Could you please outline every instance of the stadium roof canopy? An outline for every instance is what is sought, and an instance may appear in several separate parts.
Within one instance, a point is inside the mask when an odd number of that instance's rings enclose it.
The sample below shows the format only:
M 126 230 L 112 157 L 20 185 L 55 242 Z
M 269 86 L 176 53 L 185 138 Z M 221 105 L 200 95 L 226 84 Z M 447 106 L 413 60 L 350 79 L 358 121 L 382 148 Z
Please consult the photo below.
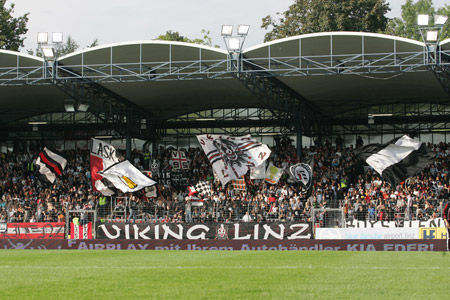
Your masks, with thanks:
M 348 32 L 329 32 L 309 34 L 282 39 L 248 48 L 243 51 L 245 63 L 276 78 L 325 113 L 333 115 L 375 105 L 398 103 L 428 103 L 449 104 L 449 96 L 433 73 L 424 63 L 424 44 L 413 40 L 380 34 Z M 229 70 L 230 58 L 225 50 L 188 43 L 159 41 L 136 41 L 95 47 L 60 57 L 57 61 L 59 68 L 76 79 L 87 79 L 97 83 L 162 119 L 167 119 L 192 112 L 216 108 L 247 108 L 262 107 L 261 103 L 240 80 L 232 76 Z M 5 124 L 24 117 L 46 113 L 64 111 L 63 103 L 67 96 L 46 77 L 46 66 L 42 58 L 15 52 L 0 50 L 0 106 L 1 118 Z M 450 51 L 450 39 L 441 43 L 442 49 Z

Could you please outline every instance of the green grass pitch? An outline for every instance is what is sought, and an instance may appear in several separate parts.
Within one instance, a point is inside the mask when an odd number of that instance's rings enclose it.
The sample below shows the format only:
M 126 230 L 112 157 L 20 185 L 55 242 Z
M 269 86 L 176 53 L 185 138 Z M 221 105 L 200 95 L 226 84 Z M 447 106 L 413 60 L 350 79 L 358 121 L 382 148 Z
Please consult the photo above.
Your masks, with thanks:
M 265 252 L 175 251 L 85 251 L 59 250 L 49 251 L 35 250 L 0 250 L 0 299 L 114 299 L 135 298 L 158 299 L 301 299 L 309 298 L 354 299 L 382 298 L 387 299 L 447 299 L 450 277 L 450 256 L 442 252 L 427 253 L 421 252 L 289 252 L 269 251 Z

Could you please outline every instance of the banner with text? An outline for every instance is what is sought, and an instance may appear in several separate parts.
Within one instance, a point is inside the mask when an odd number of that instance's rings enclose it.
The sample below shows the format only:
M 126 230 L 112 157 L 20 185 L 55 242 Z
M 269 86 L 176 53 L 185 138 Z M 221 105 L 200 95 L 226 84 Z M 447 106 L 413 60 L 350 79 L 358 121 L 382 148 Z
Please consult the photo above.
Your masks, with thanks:
M 419 228 L 415 227 L 404 227 L 402 228 L 317 228 L 315 234 L 315 238 L 318 239 L 338 240 L 342 239 L 349 240 L 374 240 L 381 239 L 394 240 L 399 239 L 403 240 L 410 239 L 419 239 Z
M 145 223 L 135 224 L 113 223 L 105 223 L 97 227 L 97 238 L 102 239 L 147 239 L 164 240 L 168 239 L 187 240 L 281 240 L 290 240 L 311 239 L 311 225 L 302 223 L 269 223 L 265 224 L 247 223 L 222 223 L 184 224 L 170 223 L 163 224 Z
M 63 239 L 64 237 L 65 223 L 7 223 L 0 232 L 0 239 Z
M 415 228 L 436 227 L 445 227 L 444 219 L 440 218 L 424 221 L 419 220 L 409 221 L 404 220 L 390 221 L 372 221 L 368 220 L 364 221 L 354 220 L 346 222 L 346 227 L 349 228 L 395 228 L 402 227 L 400 228 L 407 227 Z
M 42 250 L 49 249 L 95 250 L 188 250 L 199 251 L 218 250 L 227 251 L 231 250 L 250 251 L 271 251 L 275 250 L 280 251 L 446 251 L 446 240 L 375 240 L 371 241 L 363 240 L 358 241 L 352 240 L 279 240 L 199 240 L 195 241 L 189 240 L 80 240 L 65 240 L 61 239 L 57 240 L 29 239 L 22 240 L 12 239 L 0 239 L 0 249 L 38 249 Z

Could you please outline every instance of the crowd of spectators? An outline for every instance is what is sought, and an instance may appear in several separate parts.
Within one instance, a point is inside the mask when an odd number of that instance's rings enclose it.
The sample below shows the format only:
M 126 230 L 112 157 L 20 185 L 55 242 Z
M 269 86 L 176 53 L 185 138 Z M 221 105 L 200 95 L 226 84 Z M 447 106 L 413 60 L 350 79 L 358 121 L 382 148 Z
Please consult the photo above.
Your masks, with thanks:
M 67 210 L 97 209 L 99 217 L 103 219 L 156 222 L 224 222 L 311 221 L 313 209 L 317 211 L 316 220 L 324 223 L 327 215 L 325 208 L 341 208 L 347 220 L 396 220 L 400 218 L 408 220 L 437 218 L 441 215 L 442 204 L 449 198 L 449 184 L 448 169 L 450 144 L 429 145 L 436 154 L 435 162 L 418 175 L 397 186 L 390 186 L 372 169 L 357 162 L 352 145 L 345 147 L 339 139 L 333 146 L 330 142 L 316 141 L 316 145 L 302 149 L 302 156 L 313 164 L 314 175 L 313 186 L 306 192 L 301 185 L 292 181 L 286 173 L 277 184 L 272 185 L 261 180 L 247 180 L 245 189 L 236 190 L 230 183 L 223 188 L 215 178 L 209 163 L 201 148 L 184 149 L 188 163 L 188 169 L 174 171 L 171 159 L 171 148 L 160 148 L 153 156 L 151 161 L 145 161 L 143 153 L 133 150 L 131 162 L 139 168 L 153 171 L 152 175 L 158 182 L 157 186 L 143 190 L 132 195 L 119 193 L 112 197 L 105 197 L 92 190 L 90 179 L 89 152 L 84 150 L 62 151 L 68 162 L 63 174 L 52 186 L 40 178 L 34 164 L 38 152 L 26 153 L 9 152 L 0 154 L 0 222 L 64 222 Z M 288 137 L 276 137 L 269 161 L 275 165 L 286 169 L 298 161 L 296 148 Z M 187 186 L 193 185 L 202 180 L 210 181 L 213 193 L 211 197 L 188 196 Z

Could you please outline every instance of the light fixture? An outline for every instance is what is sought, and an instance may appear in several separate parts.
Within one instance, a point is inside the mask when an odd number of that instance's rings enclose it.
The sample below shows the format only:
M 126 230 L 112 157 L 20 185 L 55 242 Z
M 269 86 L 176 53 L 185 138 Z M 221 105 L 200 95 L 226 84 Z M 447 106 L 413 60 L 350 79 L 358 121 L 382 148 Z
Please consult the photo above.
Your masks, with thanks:
M 64 107 L 66 112 L 75 112 L 75 108 L 74 101 L 71 99 L 69 99 L 64 101 Z
M 448 17 L 449 16 L 441 15 L 435 15 L 435 25 L 445 25 L 446 21 L 447 23 Z
M 372 117 L 391 117 L 394 115 L 391 113 L 376 113 L 374 114 L 370 114 L 367 116 Z
M 426 40 L 432 42 L 434 42 L 438 40 L 438 31 L 434 30 L 430 31 L 427 31 L 426 34 Z
M 51 46 L 43 46 L 41 47 L 44 57 L 47 59 L 51 59 L 55 58 L 55 51 L 53 47 Z
M 239 35 L 243 36 L 248 34 L 249 28 L 251 26 L 247 25 L 238 25 L 238 35 Z
M 89 104 L 87 103 L 79 103 L 77 109 L 77 111 L 84 112 L 86 112 L 89 108 Z
M 417 24 L 420 26 L 428 26 L 429 24 L 429 15 L 421 14 L 419 14 L 417 18 Z
M 222 25 L 222 36 L 230 36 L 232 35 L 233 27 L 232 25 Z
M 432 129 L 434 130 L 430 130 L 433 132 L 450 132 L 450 129 Z
M 48 123 L 49 122 L 43 121 L 29 121 L 28 124 L 31 125 L 44 125 Z
M 48 33 L 46 32 L 38 32 L 37 39 L 38 40 L 38 44 L 44 44 L 48 43 Z
M 235 51 L 240 50 L 240 42 L 239 38 L 232 38 L 228 39 L 228 49 L 232 51 Z
M 52 42 L 55 43 L 62 43 L 63 41 L 63 33 L 61 32 L 53 32 L 52 35 Z
M 214 121 L 217 119 L 213 118 L 197 118 L 196 121 Z
M 114 136 L 110 135 L 99 135 L 101 136 L 96 136 L 93 138 L 102 139 L 110 139 Z

